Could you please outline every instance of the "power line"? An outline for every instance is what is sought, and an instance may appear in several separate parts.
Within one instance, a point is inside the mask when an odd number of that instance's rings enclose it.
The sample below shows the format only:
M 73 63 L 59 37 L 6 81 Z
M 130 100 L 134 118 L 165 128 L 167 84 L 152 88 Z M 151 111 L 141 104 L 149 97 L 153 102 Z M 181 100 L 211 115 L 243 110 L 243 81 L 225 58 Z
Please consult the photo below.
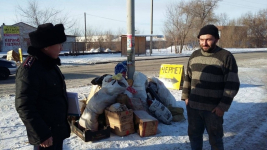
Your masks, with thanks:
M 259 7 L 251 6 L 239 4 L 231 2 L 232 3 L 228 2 L 225 2 L 223 1 L 221 2 L 227 5 L 238 7 L 250 9 L 256 9 L 254 8 L 262 9 Z
M 120 22 L 126 23 L 126 21 L 118 20 L 110 18 L 99 16 L 85 13 L 87 14 L 85 15 L 93 16 L 99 18 L 110 20 Z M 148 23 L 142 23 L 136 22 L 136 24 L 143 25 L 151 25 Z M 155 26 L 160 26 L 162 25 L 156 24 L 152 24 Z
M 125 22 L 127 21 L 118 20 L 104 17 L 94 15 L 90 14 L 85 14 L 87 15 L 96 17 L 110 20 L 121 22 Z
M 254 2 L 246 0 L 243 0 L 243 2 L 251 3 L 263 6 L 264 4 L 266 7 L 267 3 L 263 4 L 264 3 L 256 3 L 254 0 Z

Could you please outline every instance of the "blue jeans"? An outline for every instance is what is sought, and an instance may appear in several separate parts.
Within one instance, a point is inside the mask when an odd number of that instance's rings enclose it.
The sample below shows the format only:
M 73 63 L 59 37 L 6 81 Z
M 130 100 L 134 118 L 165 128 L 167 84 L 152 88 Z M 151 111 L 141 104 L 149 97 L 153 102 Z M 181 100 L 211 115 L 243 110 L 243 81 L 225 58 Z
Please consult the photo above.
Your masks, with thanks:
M 205 129 L 206 129 L 209 136 L 209 142 L 211 146 L 211 150 L 224 150 L 223 141 L 223 117 L 220 117 L 210 111 L 199 110 L 191 108 L 187 105 L 188 126 L 188 134 L 192 150 L 202 150 L 203 144 L 203 134 Z

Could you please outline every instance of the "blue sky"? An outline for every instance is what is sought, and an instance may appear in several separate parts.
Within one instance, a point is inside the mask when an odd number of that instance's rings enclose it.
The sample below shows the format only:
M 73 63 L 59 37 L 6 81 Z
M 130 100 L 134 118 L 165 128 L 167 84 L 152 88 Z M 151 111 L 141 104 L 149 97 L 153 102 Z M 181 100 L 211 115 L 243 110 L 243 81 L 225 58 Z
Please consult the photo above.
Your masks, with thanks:
M 127 32 L 127 13 L 126 6 L 127 0 L 38 0 L 40 6 L 45 7 L 54 7 L 52 8 L 63 10 L 64 12 L 68 12 L 69 16 L 75 18 L 77 21 L 77 26 L 84 30 L 84 14 L 86 11 L 87 28 L 91 28 L 93 29 L 102 31 L 111 30 L 115 32 L 120 28 Z M 229 16 L 230 19 L 237 18 L 246 13 L 250 11 L 250 12 L 254 13 L 261 9 L 267 9 L 267 0 L 222 0 L 215 11 L 216 14 L 225 13 Z M 135 27 L 140 33 L 145 34 L 150 34 L 151 6 L 151 0 L 135 0 Z M 10 25 L 16 23 L 16 6 L 19 5 L 23 6 L 27 4 L 27 0 L 0 0 L 0 24 L 5 23 L 6 25 Z M 163 29 L 164 25 L 165 17 L 166 6 L 172 2 L 178 2 L 181 0 L 154 0 L 154 4 L 153 31 L 154 34 L 163 34 Z

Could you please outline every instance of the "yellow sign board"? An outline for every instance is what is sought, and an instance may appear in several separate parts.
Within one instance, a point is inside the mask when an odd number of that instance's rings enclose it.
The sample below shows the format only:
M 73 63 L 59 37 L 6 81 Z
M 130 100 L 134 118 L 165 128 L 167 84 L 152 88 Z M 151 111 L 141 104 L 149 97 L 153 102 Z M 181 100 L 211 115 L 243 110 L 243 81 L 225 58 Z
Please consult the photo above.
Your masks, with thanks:
M 183 65 L 173 64 L 162 64 L 160 69 L 159 78 L 164 84 L 167 88 L 176 89 L 178 89 L 178 91 L 183 83 L 184 77 L 184 67 Z
M 19 50 L 20 61 L 22 64 L 23 59 L 22 50 L 20 47 Z
M 4 34 L 19 34 L 19 27 L 17 26 L 3 26 L 3 30 Z

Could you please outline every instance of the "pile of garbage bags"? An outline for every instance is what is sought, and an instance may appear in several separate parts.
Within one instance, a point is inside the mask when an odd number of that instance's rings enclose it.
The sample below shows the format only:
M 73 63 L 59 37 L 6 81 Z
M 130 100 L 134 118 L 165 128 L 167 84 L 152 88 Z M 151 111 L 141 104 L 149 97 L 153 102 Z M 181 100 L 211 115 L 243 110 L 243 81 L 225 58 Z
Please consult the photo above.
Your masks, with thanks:
M 165 124 L 169 125 L 173 121 L 181 121 L 185 120 L 183 113 L 183 108 L 179 107 L 173 107 L 172 104 L 175 104 L 176 101 L 174 97 L 171 93 L 159 79 L 154 77 L 149 78 L 141 72 L 135 71 L 133 78 L 133 82 L 132 86 L 129 86 L 126 78 L 127 66 L 126 61 L 119 63 L 115 66 L 115 75 L 110 75 L 106 74 L 100 77 L 95 78 L 90 82 L 94 85 L 87 99 L 85 108 L 84 109 L 82 115 L 79 120 L 79 125 L 84 128 L 94 131 L 98 131 L 98 116 L 103 114 L 104 110 L 110 106 L 113 105 L 114 112 L 117 107 L 123 109 L 144 110 L 148 112 L 160 121 Z M 120 104 L 124 104 L 126 108 L 122 107 L 122 108 Z

